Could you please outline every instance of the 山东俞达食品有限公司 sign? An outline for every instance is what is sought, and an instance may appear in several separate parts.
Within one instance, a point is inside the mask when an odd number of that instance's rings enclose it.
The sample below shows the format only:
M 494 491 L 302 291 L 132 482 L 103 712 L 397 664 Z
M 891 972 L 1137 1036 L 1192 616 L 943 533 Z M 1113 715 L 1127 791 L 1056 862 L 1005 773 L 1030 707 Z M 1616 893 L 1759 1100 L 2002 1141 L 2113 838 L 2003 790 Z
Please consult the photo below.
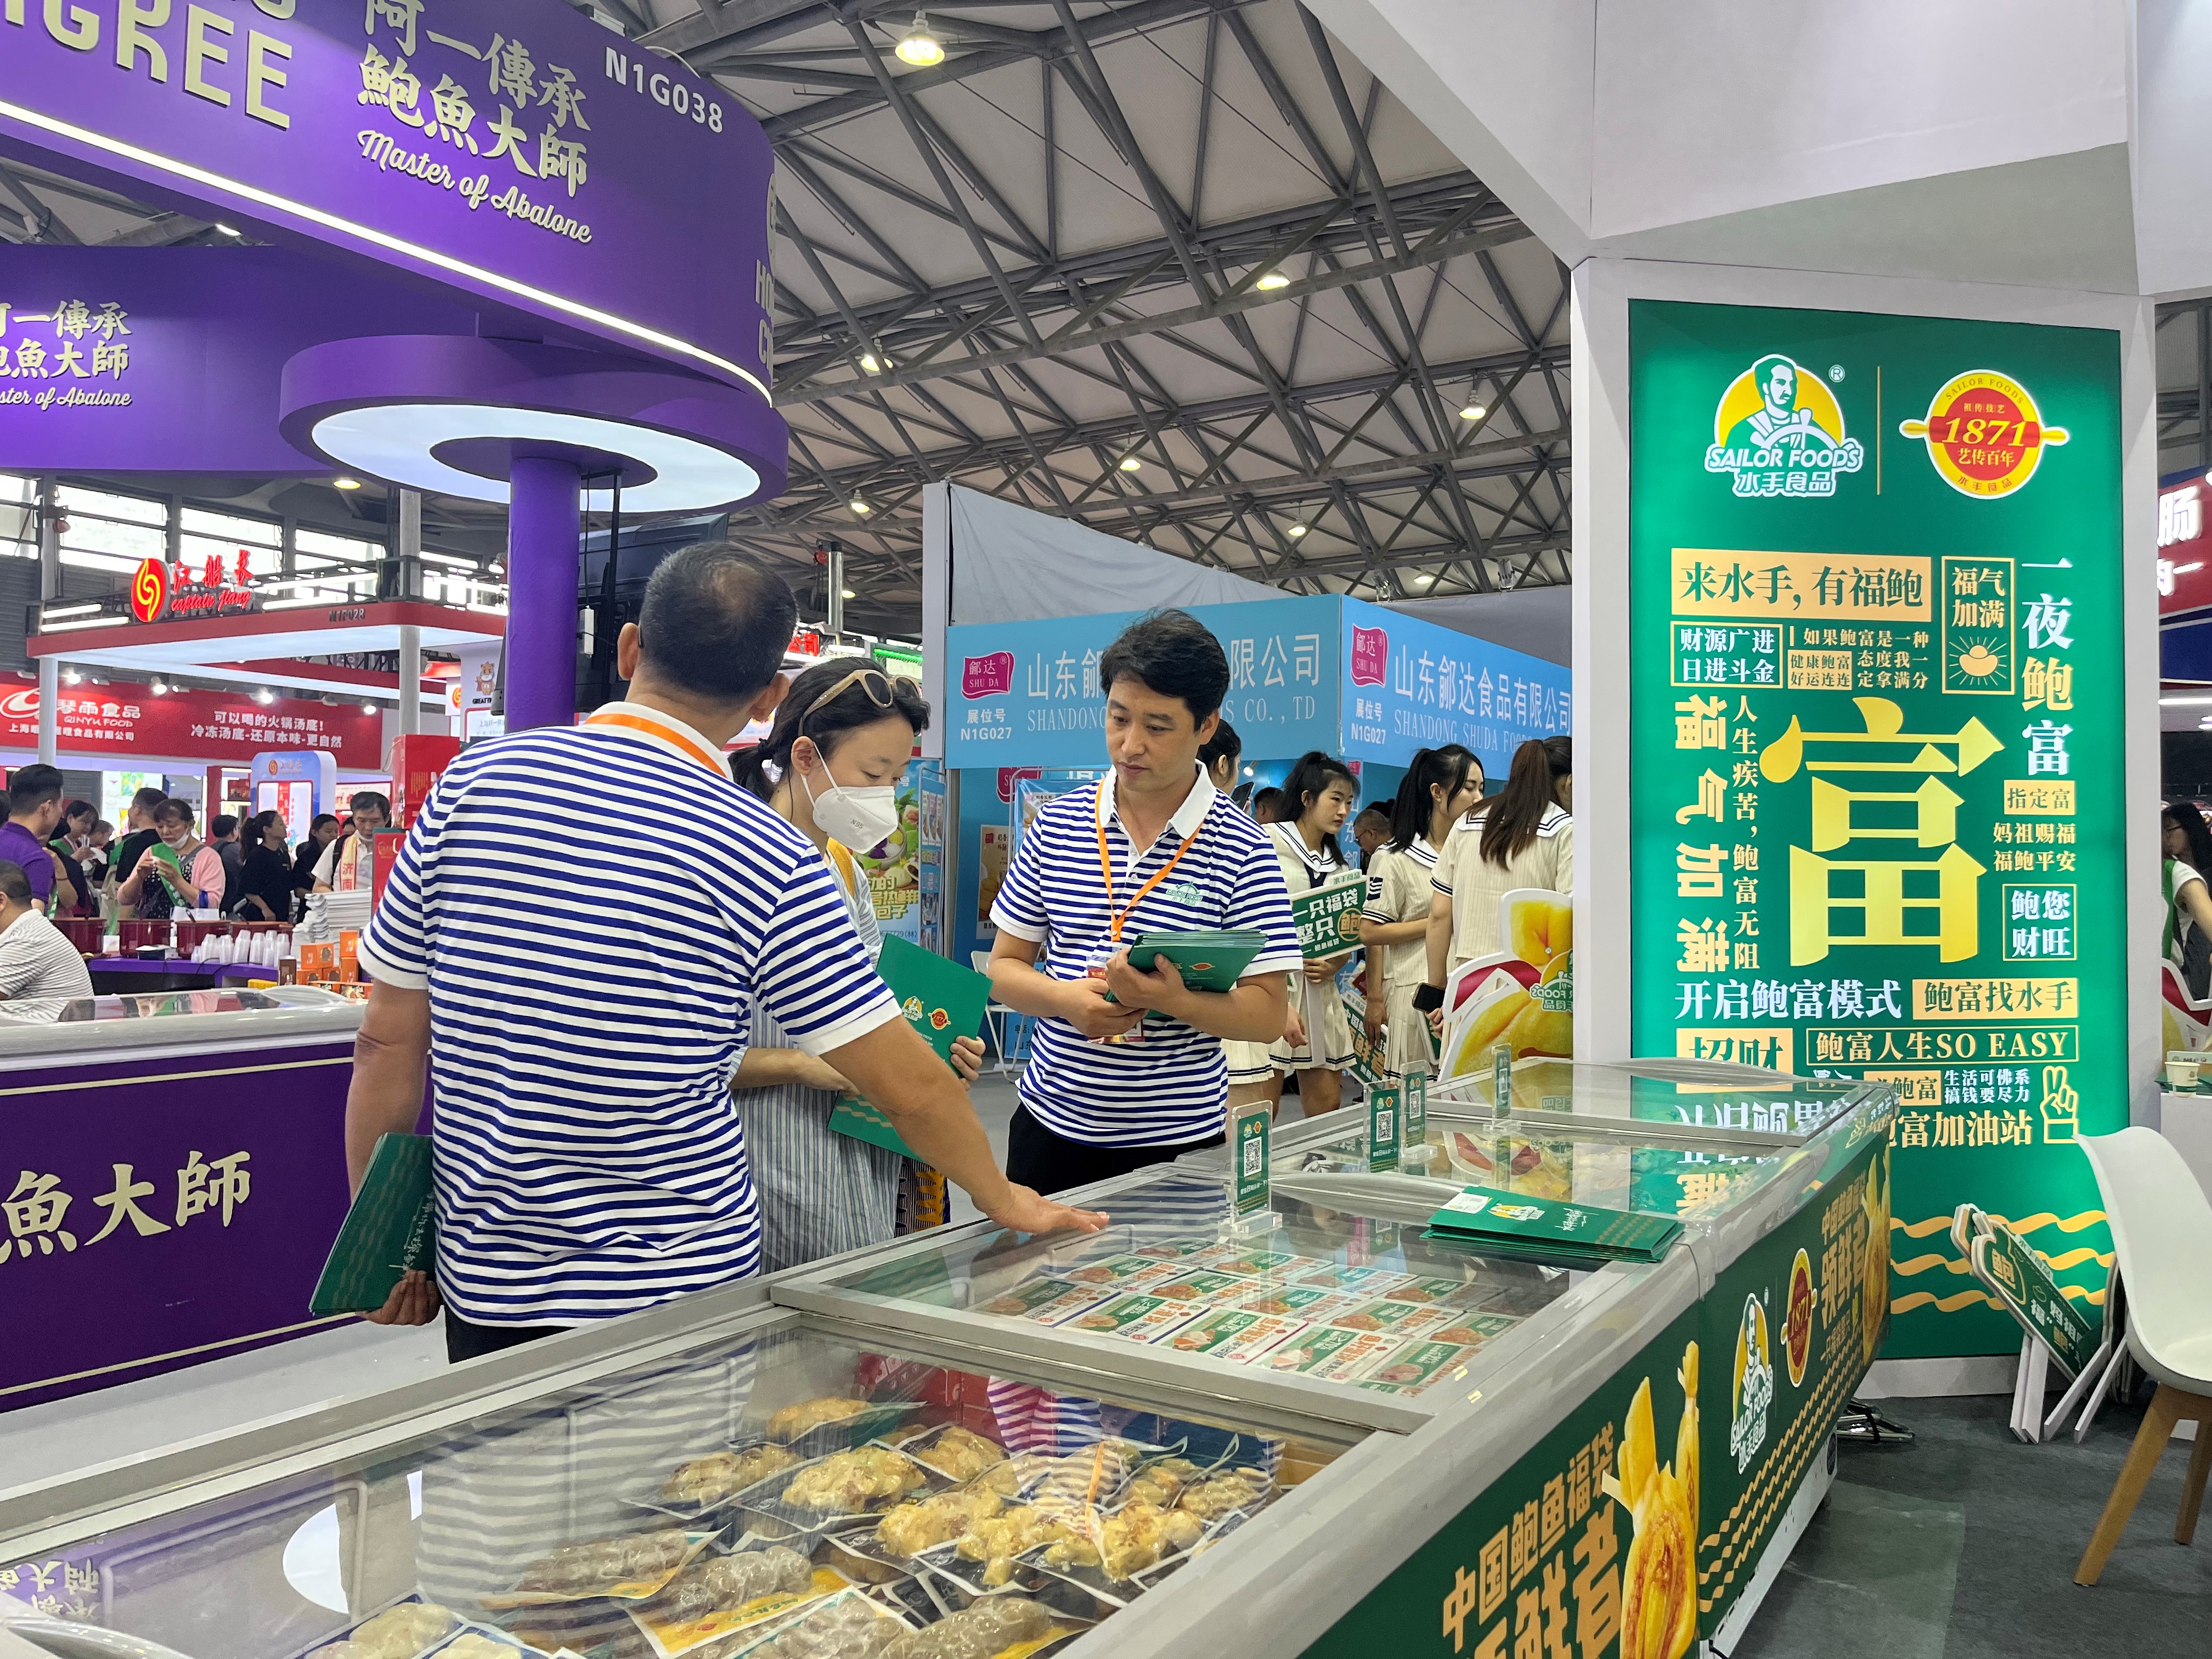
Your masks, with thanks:
M 2102 1298 L 2104 1234 L 2095 1188 L 2071 1141 L 2124 1122 L 2126 1005 L 2118 337 L 2112 331 L 1856 313 L 1638 301 L 1631 305 L 1632 1001 L 1634 1049 L 1893 1081 L 1896 1086 L 1892 1357 L 2010 1352 L 2018 1335 L 1984 1289 L 1947 1271 L 1935 1237 L 1963 1198 L 2015 1218 L 2051 1257 L 2069 1302 Z
M 246 218 L 718 379 L 767 386 L 770 352 L 768 195 L 773 156 L 760 126 L 721 90 L 673 59 L 637 47 L 555 0 L 319 0 L 306 8 L 266 0 L 250 7 L 14 5 L 0 13 L 0 143 L 66 173 L 156 190 L 222 220 Z

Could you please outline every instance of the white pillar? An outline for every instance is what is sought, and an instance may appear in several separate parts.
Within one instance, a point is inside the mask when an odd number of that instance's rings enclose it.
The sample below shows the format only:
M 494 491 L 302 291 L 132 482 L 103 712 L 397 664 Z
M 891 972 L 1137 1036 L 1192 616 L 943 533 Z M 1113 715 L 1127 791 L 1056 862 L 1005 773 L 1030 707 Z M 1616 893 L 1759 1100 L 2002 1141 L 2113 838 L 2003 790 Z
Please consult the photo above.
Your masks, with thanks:
M 422 661 L 419 627 L 404 624 L 399 630 L 398 731 L 404 736 L 422 731 L 420 690 Z M 401 565 L 401 587 L 404 597 L 415 598 L 422 552 L 421 493 L 403 488 L 399 492 L 397 550 Z
M 405 623 L 399 628 L 398 665 L 399 695 L 398 731 L 404 736 L 422 732 L 422 706 L 420 690 L 422 666 L 420 627 Z
M 51 474 L 41 479 L 40 486 L 40 539 L 41 607 L 60 597 L 61 569 L 59 562 L 58 488 Z M 41 763 L 54 764 L 58 752 L 58 710 L 60 661 L 51 656 L 40 659 L 37 757 Z

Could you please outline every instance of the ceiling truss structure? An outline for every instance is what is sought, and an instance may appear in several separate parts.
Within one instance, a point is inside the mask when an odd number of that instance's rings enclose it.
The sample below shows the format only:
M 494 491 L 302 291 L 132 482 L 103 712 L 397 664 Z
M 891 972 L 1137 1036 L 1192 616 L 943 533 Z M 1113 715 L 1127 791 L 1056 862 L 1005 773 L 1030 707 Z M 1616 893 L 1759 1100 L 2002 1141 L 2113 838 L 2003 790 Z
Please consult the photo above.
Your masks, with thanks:
M 953 0 L 928 14 L 944 61 L 912 69 L 892 52 L 915 8 L 879 0 L 568 0 L 647 48 L 681 57 L 759 117 L 775 147 L 775 395 L 792 427 L 790 489 L 738 516 L 739 531 L 821 594 L 814 551 L 826 537 L 845 545 L 852 626 L 906 634 L 918 626 L 921 488 L 947 479 L 1285 588 L 1392 599 L 1570 580 L 1566 276 L 1556 259 L 1294 0 Z M 16 165 L 0 166 L 0 240 L 155 246 L 222 240 L 212 226 Z M 432 514 L 457 530 L 494 531 L 497 510 L 441 501 Z

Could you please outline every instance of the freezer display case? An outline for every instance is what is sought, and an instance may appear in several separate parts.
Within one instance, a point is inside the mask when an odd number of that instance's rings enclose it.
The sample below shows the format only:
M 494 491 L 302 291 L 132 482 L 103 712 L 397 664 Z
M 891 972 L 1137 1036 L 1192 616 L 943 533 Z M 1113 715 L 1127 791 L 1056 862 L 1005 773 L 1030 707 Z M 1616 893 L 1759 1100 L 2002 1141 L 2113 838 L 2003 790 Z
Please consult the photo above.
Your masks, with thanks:
M 1370 1171 L 1356 1112 L 1291 1127 L 1279 1139 L 1268 1221 L 1239 1230 L 1217 1154 L 1100 1185 L 1087 1198 L 1114 1218 L 1097 1237 L 1018 1237 L 983 1224 L 934 1232 L 570 1334 L 311 1416 L 0 1500 L 0 1591 L 56 1623 L 15 1626 L 52 1651 L 118 1632 L 143 1652 L 274 1659 L 575 1653 L 591 1659 L 871 1655 L 1507 1653 L 1551 1636 L 1587 1655 L 1674 1659 L 1739 1606 L 1825 1453 L 1830 1425 L 1882 1328 L 1865 1297 L 1887 1237 L 1869 1212 L 1895 1103 L 1883 1086 L 1766 1080 L 1680 1096 L 1694 1109 L 1760 1102 L 1782 1129 L 1745 1130 L 1621 1108 L 1691 1083 L 1567 1067 L 1557 1100 L 1507 1115 L 1446 1100 L 1431 1108 L 1435 1174 Z M 1684 1221 L 1683 1238 L 1660 1260 L 1583 1271 L 1481 1254 L 1423 1236 L 1427 1218 L 1483 1160 L 1594 1205 L 1638 1196 Z
M 307 1293 L 348 1205 L 342 1121 L 361 1006 L 308 987 L 264 990 L 225 988 L 51 1001 L 0 1001 L 0 1136 L 9 1150 L 0 1179 L 0 1267 L 25 1310 L 40 1309 L 39 1340 L 0 1340 L 0 1412 L 76 1395 L 311 1329 Z

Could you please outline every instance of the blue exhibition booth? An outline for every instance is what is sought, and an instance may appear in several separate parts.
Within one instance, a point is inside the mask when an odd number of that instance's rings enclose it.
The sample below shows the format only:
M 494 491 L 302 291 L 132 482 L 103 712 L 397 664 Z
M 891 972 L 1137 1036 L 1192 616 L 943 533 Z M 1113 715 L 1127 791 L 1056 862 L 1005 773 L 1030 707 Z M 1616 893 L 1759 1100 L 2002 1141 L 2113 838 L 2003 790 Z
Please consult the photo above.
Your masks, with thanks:
M 1495 789 L 1521 742 L 1571 730 L 1570 669 L 1382 606 L 1340 596 L 1279 597 L 1189 608 L 1221 641 L 1231 670 L 1224 714 L 1243 742 L 1243 764 L 1255 788 L 1279 783 L 1298 755 L 1317 749 L 1348 761 L 1360 777 L 1362 803 L 1390 799 L 1416 750 L 1457 742 L 1478 754 Z M 993 941 L 987 910 L 1019 825 L 1021 805 L 1094 777 L 1107 766 L 1098 660 L 1117 634 L 1141 611 L 955 625 L 945 632 L 944 765 L 956 777 L 957 836 L 947 954 L 960 962 Z

